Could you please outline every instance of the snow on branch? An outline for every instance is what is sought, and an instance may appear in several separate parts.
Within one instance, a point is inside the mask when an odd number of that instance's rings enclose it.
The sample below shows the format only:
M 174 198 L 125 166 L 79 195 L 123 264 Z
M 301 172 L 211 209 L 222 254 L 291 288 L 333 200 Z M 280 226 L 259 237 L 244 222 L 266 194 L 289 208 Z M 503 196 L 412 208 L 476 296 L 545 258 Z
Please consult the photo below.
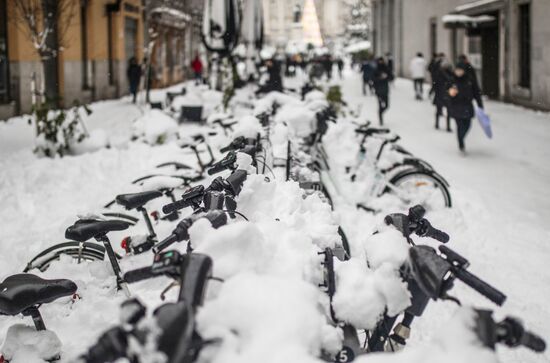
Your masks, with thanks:
M 14 21 L 21 30 L 28 35 L 34 47 L 38 53 L 43 59 L 56 56 L 58 49 L 66 45 L 66 36 L 68 29 L 75 14 L 77 1 L 73 0 L 12 0 L 13 6 L 9 8 L 11 12 L 9 17 L 10 21 Z M 51 37 L 55 37 L 52 43 Z

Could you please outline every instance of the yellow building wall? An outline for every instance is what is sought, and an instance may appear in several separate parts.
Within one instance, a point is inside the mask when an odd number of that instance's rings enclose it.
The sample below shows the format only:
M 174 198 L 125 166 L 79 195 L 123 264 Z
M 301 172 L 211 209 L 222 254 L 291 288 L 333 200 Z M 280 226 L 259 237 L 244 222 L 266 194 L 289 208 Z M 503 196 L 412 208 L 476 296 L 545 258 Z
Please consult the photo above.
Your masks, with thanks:
M 88 0 L 87 15 L 87 56 L 90 61 L 104 61 L 109 59 L 109 50 L 108 17 L 106 9 L 106 4 L 113 4 L 116 0 Z M 112 57 L 114 61 L 126 62 L 124 31 L 125 18 L 129 17 L 137 20 L 136 51 L 139 62 L 143 59 L 144 50 L 143 27 L 143 8 L 140 0 L 126 0 L 121 3 L 119 11 L 112 13 L 111 33 L 112 45 Z M 58 26 L 60 30 L 68 26 L 62 37 L 60 51 L 58 55 L 59 83 L 60 96 L 63 97 L 63 92 L 65 88 L 65 75 L 64 68 L 65 62 L 77 62 L 82 60 L 81 17 L 81 11 L 80 0 L 71 0 L 73 4 L 71 17 L 66 14 L 61 18 Z M 39 62 L 40 58 L 23 24 L 18 23 L 14 8 L 14 0 L 7 0 L 8 16 L 8 53 L 10 62 Z M 125 3 L 137 10 L 129 11 L 125 9 Z M 82 77 L 79 73 L 74 77 Z

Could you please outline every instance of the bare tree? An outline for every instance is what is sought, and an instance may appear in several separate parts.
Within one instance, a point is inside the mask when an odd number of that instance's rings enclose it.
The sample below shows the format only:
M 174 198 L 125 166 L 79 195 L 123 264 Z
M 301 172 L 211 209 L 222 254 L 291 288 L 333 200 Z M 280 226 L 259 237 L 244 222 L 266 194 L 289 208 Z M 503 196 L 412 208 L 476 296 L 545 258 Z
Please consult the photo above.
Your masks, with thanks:
M 9 7 L 10 12 L 9 20 L 15 22 L 18 27 L 28 36 L 40 58 L 43 66 L 44 82 L 44 87 L 43 91 L 48 100 L 57 103 L 59 100 L 59 91 L 57 58 L 60 49 L 67 46 L 66 37 L 68 29 L 76 11 L 76 6 L 79 0 L 11 0 L 13 5 Z

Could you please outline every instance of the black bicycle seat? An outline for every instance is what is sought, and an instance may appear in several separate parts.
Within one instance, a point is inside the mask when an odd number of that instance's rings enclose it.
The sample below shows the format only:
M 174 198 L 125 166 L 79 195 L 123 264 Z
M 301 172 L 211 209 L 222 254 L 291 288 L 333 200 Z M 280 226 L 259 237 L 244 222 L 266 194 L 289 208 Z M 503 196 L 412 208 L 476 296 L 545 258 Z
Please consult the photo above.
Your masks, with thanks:
M 115 199 L 117 203 L 123 206 L 128 210 L 129 210 L 141 207 L 148 202 L 161 196 L 162 196 L 162 192 L 154 190 L 156 191 L 149 191 L 137 193 L 117 195 Z
M 121 220 L 108 220 L 104 221 L 100 220 L 79 220 L 66 229 L 65 236 L 66 238 L 80 242 L 84 242 L 94 237 L 101 236 L 109 232 L 123 230 L 127 229 L 132 224 Z
M 32 274 L 18 274 L 7 277 L 0 285 L 0 314 L 11 315 L 16 315 L 33 306 L 51 302 L 61 297 L 69 296 L 75 293 L 77 289 L 76 284 L 72 281 L 64 279 L 46 280 Z

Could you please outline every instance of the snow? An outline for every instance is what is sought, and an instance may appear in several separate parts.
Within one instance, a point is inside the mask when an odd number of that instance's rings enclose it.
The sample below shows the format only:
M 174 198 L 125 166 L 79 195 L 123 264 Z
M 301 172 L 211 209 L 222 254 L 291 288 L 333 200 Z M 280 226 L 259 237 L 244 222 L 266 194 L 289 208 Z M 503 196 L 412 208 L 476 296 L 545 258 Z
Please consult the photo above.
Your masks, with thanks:
M 153 145 L 166 143 L 176 138 L 178 126 L 176 121 L 162 111 L 157 109 L 151 109 L 133 123 L 133 133 L 136 138 L 141 138 L 149 144 Z
M 329 324 L 329 298 L 317 285 L 323 282 L 322 257 L 316 253 L 339 245 L 338 225 L 342 225 L 350 241 L 353 259 L 345 262 L 335 261 L 337 291 L 332 304 L 338 317 L 359 327 L 372 327 L 383 313 L 400 313 L 409 303 L 409 294 L 397 271 L 407 258 L 408 246 L 401 235 L 381 222 L 385 212 L 398 212 L 394 200 L 376 200 L 382 213 L 374 215 L 355 209 L 355 201 L 367 198 L 369 159 L 360 164 L 366 183 L 354 187 L 343 174 L 343 167 L 356 165 L 358 148 L 350 119 L 343 117 L 336 126 L 331 125 L 324 141 L 330 160 L 333 182 L 335 211 L 316 194 L 306 195 L 296 182 L 249 175 L 237 200 L 238 210 L 249 220 L 239 217 L 220 229 L 213 229 L 207 221 L 199 220 L 190 230 L 193 248 L 214 258 L 214 276 L 224 278 L 224 283 L 210 281 L 205 304 L 197 311 L 198 330 L 204 338 L 222 338 L 221 342 L 203 350 L 200 361 L 219 362 L 318 362 L 321 351 L 336 352 L 340 348 L 342 331 Z M 550 116 L 514 106 L 488 101 L 485 108 L 493 120 L 495 138 L 489 142 L 475 124 L 466 141 L 468 156 L 459 156 L 454 135 L 433 130 L 433 106 L 428 102 L 415 101 L 411 81 L 396 79 L 392 90 L 386 122 L 402 139 L 403 146 L 433 164 L 450 182 L 455 208 L 448 210 L 431 210 L 426 217 L 436 226 L 451 234 L 450 246 L 471 261 L 471 271 L 506 292 L 509 301 L 496 313 L 521 316 L 529 329 L 550 338 L 548 298 L 550 275 L 546 267 L 550 248 L 544 238 L 550 236 L 550 193 L 547 186 L 550 175 L 548 140 L 550 133 Z M 165 185 L 178 186 L 174 178 L 162 177 L 137 186 L 129 184 L 135 178 L 160 171 L 154 166 L 172 160 L 195 165 L 195 158 L 173 142 L 177 134 L 189 136 L 209 130 L 201 125 L 180 125 L 160 110 L 141 109 L 124 99 L 93 104 L 94 113 L 86 121 L 90 129 L 109 137 L 112 147 L 80 155 L 53 159 L 37 158 L 32 153 L 32 130 L 21 117 L 0 125 L 0 188 L 2 235 L 0 242 L 0 280 L 21 270 L 29 259 L 45 248 L 63 240 L 64 229 L 75 221 L 77 215 L 97 211 L 115 195 Z M 47 327 L 63 341 L 61 362 L 68 362 L 91 345 L 103 331 L 118 323 L 124 294 L 117 292 L 115 280 L 106 261 L 78 264 L 64 258 L 39 275 L 49 278 L 69 277 L 77 283 L 80 300 L 61 299 L 40 307 Z M 497 354 L 481 347 L 472 332 L 472 314 L 470 308 L 457 308 L 452 302 L 431 302 L 423 316 L 414 322 L 410 341 L 404 353 L 362 356 L 357 362 L 548 362 L 550 354 L 536 355 L 524 349 L 498 349 Z M 287 95 L 273 92 L 254 104 L 254 109 L 232 110 L 240 122 L 233 135 L 253 136 L 262 131 L 252 114 L 270 111 L 274 103 L 281 105 L 270 135 L 274 157 L 285 158 L 287 142 L 306 135 L 314 128 L 314 110 L 324 99 L 322 92 L 314 92 L 305 103 Z M 363 104 L 360 120 L 376 120 L 376 99 L 361 95 L 361 77 L 347 69 L 341 83 L 345 99 L 354 109 Z M 159 291 L 170 282 L 165 277 L 130 285 L 131 292 L 152 309 L 160 305 Z M 452 292 L 468 306 L 491 307 L 486 300 L 459 282 Z M 220 94 L 187 84 L 189 94 L 200 94 L 212 114 L 219 113 Z M 29 317 L 1 317 L 0 322 L 0 343 L 13 324 L 31 324 Z M 123 271 L 151 264 L 150 254 L 122 258 Z M 141 221 L 134 229 L 111 234 L 116 252 L 123 253 L 118 245 L 123 237 L 147 232 Z M 11 362 L 32 362 L 40 355 L 32 349 L 24 349 Z M 154 225 L 159 236 L 166 236 L 174 225 L 164 221 Z M 239 153 L 239 167 L 248 168 L 251 158 Z M 134 123 L 139 137 L 149 143 L 129 140 Z M 231 139 L 222 135 L 211 140 L 217 147 Z M 152 146 L 160 135 L 167 135 L 165 144 Z M 390 150 L 383 161 L 389 163 L 396 157 Z M 154 201 L 149 212 L 163 205 Z M 370 151 L 378 147 L 375 143 L 366 145 Z M 172 290 L 167 296 L 169 301 L 176 295 Z M 184 243 L 174 246 L 184 252 Z M 414 238 L 417 243 L 431 242 Z
M 452 210 L 430 214 L 426 217 L 436 226 L 451 235 L 449 246 L 470 260 L 471 271 L 502 290 L 509 297 L 498 316 L 507 315 L 520 316 L 528 327 L 546 338 L 550 337 L 550 328 L 543 322 L 550 321 L 550 310 L 547 303 L 550 292 L 550 273 L 546 267 L 550 253 L 550 246 L 545 241 L 550 234 L 550 193 L 547 186 L 550 179 L 550 165 L 547 161 L 550 154 L 548 143 L 550 136 L 550 115 L 516 106 L 487 100 L 485 110 L 492 119 L 494 135 L 493 140 L 488 140 L 475 119 L 466 140 L 467 155 L 463 158 L 458 151 L 456 135 L 434 129 L 434 108 L 430 101 L 415 101 L 411 80 L 397 79 L 390 91 L 390 107 L 385 117 L 385 124 L 402 137 L 401 144 L 408 150 L 430 162 L 450 183 L 454 206 Z M 451 302 L 431 302 L 422 318 L 415 321 L 409 345 L 422 345 L 437 336 L 437 332 L 443 330 L 456 309 Z M 377 103 L 373 96 L 364 97 L 361 93 L 361 81 L 355 72 L 347 70 L 342 83 L 344 98 L 352 106 L 363 104 L 361 119 L 377 122 Z M 500 347 L 498 353 L 500 362 L 547 362 L 550 358 L 549 352 L 540 356 L 525 349 L 514 350 Z M 452 295 L 462 297 L 463 302 L 480 307 L 491 307 L 486 300 L 458 282 Z M 354 219 L 343 223 L 348 234 L 360 236 L 370 232 L 374 217 L 365 213 L 360 229 L 354 228 Z
M 351 44 L 344 48 L 345 53 L 354 53 L 359 52 L 365 50 L 369 50 L 371 47 L 371 42 L 369 41 L 362 41 Z

